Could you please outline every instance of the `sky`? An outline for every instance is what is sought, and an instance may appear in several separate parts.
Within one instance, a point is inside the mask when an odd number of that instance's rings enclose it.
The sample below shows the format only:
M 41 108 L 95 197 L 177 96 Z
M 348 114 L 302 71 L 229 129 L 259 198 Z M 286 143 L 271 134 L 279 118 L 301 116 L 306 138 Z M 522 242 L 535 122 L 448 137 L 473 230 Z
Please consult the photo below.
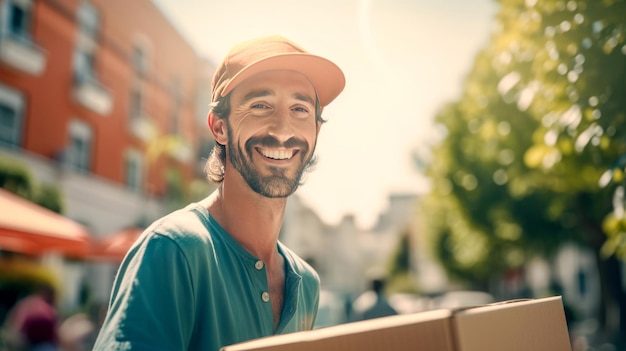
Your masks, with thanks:
M 388 195 L 395 193 L 425 193 L 428 188 L 428 181 L 415 166 L 411 156 L 414 151 L 423 152 L 427 145 L 436 141 L 432 120 L 439 108 L 459 95 L 464 77 L 468 73 L 476 53 L 487 43 L 497 7 L 495 0 L 280 0 L 152 0 L 200 55 L 218 64 L 234 44 L 259 36 L 279 34 L 297 43 L 310 52 L 330 59 L 342 69 L 346 77 L 346 86 L 341 95 L 324 110 L 323 116 L 328 122 L 323 125 L 317 144 L 318 165 L 305 177 L 305 183 L 296 192 L 303 203 L 311 208 L 328 224 L 335 225 L 346 215 L 354 215 L 357 225 L 365 229 L 371 227 L 388 205 Z

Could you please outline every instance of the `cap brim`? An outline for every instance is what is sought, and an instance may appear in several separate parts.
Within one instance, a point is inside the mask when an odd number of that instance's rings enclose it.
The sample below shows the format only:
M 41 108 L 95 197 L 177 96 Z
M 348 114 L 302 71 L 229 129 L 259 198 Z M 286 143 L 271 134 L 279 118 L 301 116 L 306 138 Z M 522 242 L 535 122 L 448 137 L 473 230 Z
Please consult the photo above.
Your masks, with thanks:
M 303 53 L 285 53 L 265 58 L 254 62 L 239 71 L 228 83 L 224 88 L 220 95 L 225 96 L 244 80 L 258 73 L 274 70 L 290 70 L 298 72 L 307 77 L 312 83 L 318 95 L 321 106 L 326 106 L 334 100 L 341 92 L 344 88 L 345 84 L 345 76 L 339 67 L 332 62 L 319 56 Z

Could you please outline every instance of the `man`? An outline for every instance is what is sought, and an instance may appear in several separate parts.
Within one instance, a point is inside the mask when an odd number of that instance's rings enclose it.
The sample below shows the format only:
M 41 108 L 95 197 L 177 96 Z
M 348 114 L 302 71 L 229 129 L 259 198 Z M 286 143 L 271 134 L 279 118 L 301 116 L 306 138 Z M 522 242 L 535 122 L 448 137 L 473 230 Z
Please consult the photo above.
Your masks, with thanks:
M 54 351 L 59 350 L 58 343 L 58 317 L 55 305 L 56 299 L 56 293 L 55 288 L 52 283 L 46 282 L 40 282 L 35 287 L 34 292 L 23 298 L 14 306 L 9 315 L 7 323 L 9 331 L 16 340 L 14 341 L 19 345 L 16 348 L 32 351 Z
M 365 320 L 395 315 L 399 313 L 391 306 L 384 293 L 385 282 L 385 278 L 381 277 L 371 279 L 370 284 L 370 289 L 366 291 L 357 298 L 353 304 L 351 321 Z
M 93 350 L 217 350 L 223 346 L 260 337 L 312 328 L 318 308 L 319 278 L 309 265 L 278 241 L 287 199 L 298 187 L 303 173 L 312 162 L 318 134 L 322 124 L 321 112 L 343 89 L 346 81 L 341 70 L 327 59 L 309 54 L 296 44 L 282 37 L 272 36 L 245 42 L 233 48 L 218 68 L 213 79 L 211 109 L 207 120 L 216 142 L 206 167 L 208 178 L 219 184 L 217 190 L 201 202 L 192 204 L 155 222 L 143 233 L 122 262 L 113 289 L 108 312 Z

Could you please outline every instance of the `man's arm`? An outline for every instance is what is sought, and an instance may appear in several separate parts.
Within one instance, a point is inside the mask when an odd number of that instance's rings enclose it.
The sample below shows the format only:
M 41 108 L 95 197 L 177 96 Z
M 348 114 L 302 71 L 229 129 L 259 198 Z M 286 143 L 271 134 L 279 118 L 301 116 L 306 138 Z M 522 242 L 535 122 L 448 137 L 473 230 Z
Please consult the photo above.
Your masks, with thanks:
M 180 248 L 171 238 L 151 233 L 140 244 L 133 248 L 120 267 L 114 286 L 108 312 L 95 344 L 94 351 L 115 350 L 186 350 L 193 331 L 195 304 L 193 284 L 187 260 Z

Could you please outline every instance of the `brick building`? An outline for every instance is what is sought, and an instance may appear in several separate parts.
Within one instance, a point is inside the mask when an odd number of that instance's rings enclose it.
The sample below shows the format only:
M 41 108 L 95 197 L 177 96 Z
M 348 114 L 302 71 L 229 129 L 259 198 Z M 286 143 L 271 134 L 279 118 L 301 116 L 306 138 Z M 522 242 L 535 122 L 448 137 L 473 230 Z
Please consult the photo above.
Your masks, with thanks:
M 86 225 L 95 236 L 103 236 L 128 226 L 152 220 L 173 208 L 175 200 L 191 193 L 190 185 L 202 183 L 202 159 L 206 157 L 212 142 L 206 122 L 213 65 L 198 54 L 150 0 L 0 0 L 0 157 L 15 159 L 27 166 L 38 182 L 58 186 L 63 197 L 65 215 Z M 108 297 L 108 282 L 104 281 L 100 290 Z
M 198 128 L 199 123 L 204 124 L 206 112 L 198 109 L 199 101 L 209 99 L 198 94 L 210 79 L 207 64 L 149 0 L 96 0 L 90 1 L 68 0 L 1 0 L 0 57 L 0 142 L 2 149 L 17 152 L 19 158 L 29 154 L 48 160 L 64 170 L 118 185 L 131 192 L 157 199 L 163 198 L 171 188 L 183 187 L 199 176 L 197 160 L 207 155 L 208 128 Z M 73 205 L 68 203 L 69 216 L 93 226 L 90 219 L 72 212 Z M 48 179 L 43 175 L 41 181 L 57 183 L 59 179 Z

